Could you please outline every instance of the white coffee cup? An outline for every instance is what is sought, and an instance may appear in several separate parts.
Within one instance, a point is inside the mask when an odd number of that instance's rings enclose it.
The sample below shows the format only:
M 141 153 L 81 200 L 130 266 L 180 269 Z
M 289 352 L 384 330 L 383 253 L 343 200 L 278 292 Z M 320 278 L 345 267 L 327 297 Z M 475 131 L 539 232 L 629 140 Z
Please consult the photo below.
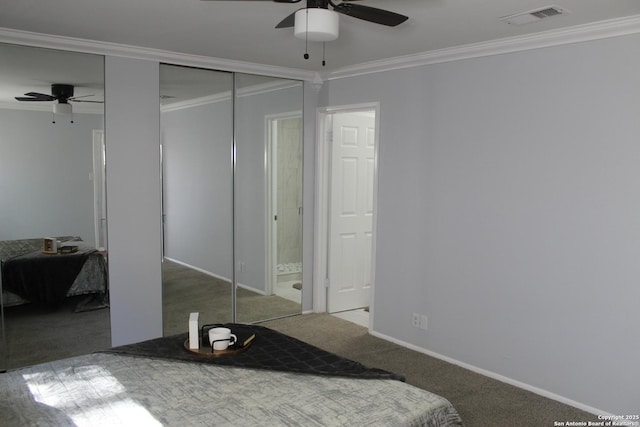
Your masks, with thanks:
M 234 345 L 237 339 L 236 335 L 232 334 L 230 328 L 221 327 L 217 327 L 209 330 L 209 340 L 214 350 L 223 350 L 227 349 L 229 345 Z

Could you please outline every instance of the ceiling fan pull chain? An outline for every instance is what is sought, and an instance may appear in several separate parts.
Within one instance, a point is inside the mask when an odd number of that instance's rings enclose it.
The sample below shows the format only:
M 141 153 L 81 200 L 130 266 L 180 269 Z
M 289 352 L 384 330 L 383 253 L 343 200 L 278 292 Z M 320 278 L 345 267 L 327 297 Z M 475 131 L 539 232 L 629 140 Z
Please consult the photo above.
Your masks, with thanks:
M 306 12 L 306 18 L 305 37 L 305 50 L 304 59 L 307 60 L 309 59 L 308 48 L 308 29 L 309 31 L 308 22 L 309 18 L 308 17 L 308 9 L 304 12 Z
M 322 64 L 323 68 L 326 64 L 325 57 L 325 47 L 326 43 L 324 42 L 322 43 L 323 47 L 323 51 Z

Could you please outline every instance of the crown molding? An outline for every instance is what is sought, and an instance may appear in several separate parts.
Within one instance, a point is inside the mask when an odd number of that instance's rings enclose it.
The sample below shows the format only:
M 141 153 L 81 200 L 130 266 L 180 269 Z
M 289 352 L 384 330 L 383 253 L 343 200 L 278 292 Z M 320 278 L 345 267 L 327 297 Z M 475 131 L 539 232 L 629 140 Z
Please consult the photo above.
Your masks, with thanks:
M 68 37 L 23 31 L 0 27 L 0 42 L 55 49 L 66 50 L 103 55 L 134 58 L 195 67 L 263 75 L 298 80 L 312 81 L 317 78 L 317 73 L 312 71 L 282 67 L 196 55 L 161 50 L 127 45 Z
M 161 111 L 166 112 L 173 111 L 215 103 L 230 100 L 232 96 L 232 91 L 228 91 L 188 100 L 171 103 L 161 106 Z M 283 81 L 277 81 L 254 85 L 239 89 L 235 92 L 237 97 L 244 97 L 251 96 L 283 90 L 300 86 L 301 82 Z
M 456 47 L 391 58 L 379 61 L 373 61 L 343 68 L 320 75 L 323 80 L 331 80 L 414 67 L 516 52 L 595 40 L 628 35 L 640 33 L 640 14 L 628 17 L 596 22 L 557 30 L 553 30 L 534 34 L 472 44 Z
M 160 62 L 226 71 L 240 72 L 307 81 L 318 87 L 325 81 L 381 72 L 516 52 L 628 35 L 640 33 L 640 14 L 627 17 L 602 21 L 556 30 L 478 43 L 363 63 L 328 72 L 321 72 L 266 65 L 134 46 L 9 29 L 0 27 L 0 42 L 105 55 L 154 60 Z

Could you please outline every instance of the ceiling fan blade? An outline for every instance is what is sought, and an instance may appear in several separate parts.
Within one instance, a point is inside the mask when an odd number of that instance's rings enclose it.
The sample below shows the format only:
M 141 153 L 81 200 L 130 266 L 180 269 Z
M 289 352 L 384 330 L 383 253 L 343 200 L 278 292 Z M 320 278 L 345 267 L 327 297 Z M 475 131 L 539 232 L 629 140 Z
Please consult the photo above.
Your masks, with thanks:
M 89 103 L 98 103 L 102 104 L 104 102 L 102 101 L 96 101 L 88 100 L 72 99 L 67 100 L 74 103 L 78 102 Z
M 94 96 L 94 94 L 87 94 L 89 95 L 84 95 L 67 98 L 70 101 L 76 101 L 80 99 L 80 98 L 84 98 Z M 84 102 L 82 101 L 77 101 L 80 102 Z
M 279 28 L 283 28 L 294 27 L 295 23 L 295 14 L 297 11 L 284 18 L 280 23 L 277 24 L 275 28 L 277 29 Z
M 30 93 L 26 93 L 24 97 L 15 97 L 16 100 L 21 101 L 52 101 L 56 99 L 56 98 L 50 95 L 46 94 L 39 93 L 33 92 L 28 92 Z
M 385 10 L 367 6 L 357 4 L 345 3 L 339 3 L 333 8 L 337 12 L 360 19 L 371 22 L 388 26 L 396 26 L 402 23 L 408 19 L 409 17 Z

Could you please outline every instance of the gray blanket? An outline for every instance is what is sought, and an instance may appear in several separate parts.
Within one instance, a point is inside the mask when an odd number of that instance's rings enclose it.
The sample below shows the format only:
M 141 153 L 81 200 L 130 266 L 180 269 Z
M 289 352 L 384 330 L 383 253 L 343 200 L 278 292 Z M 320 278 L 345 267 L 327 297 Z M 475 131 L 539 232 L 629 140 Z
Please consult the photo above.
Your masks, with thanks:
M 3 286 L 8 290 L 32 302 L 50 306 L 58 305 L 64 300 L 70 288 L 84 264 L 89 254 L 96 252 L 94 248 L 80 245 L 78 252 L 67 254 L 44 254 L 39 250 L 4 260 L 2 267 Z
M 460 416 L 445 398 L 399 381 L 378 379 L 359 379 L 298 374 L 138 357 L 101 353 L 96 353 L 0 374 L 0 419 L 3 426 L 181 426 L 217 426 L 250 427 L 287 426 L 328 427 L 333 426 L 450 427 L 463 425 Z
M 184 346 L 188 333 L 180 334 L 112 348 L 104 352 L 128 355 L 186 361 L 200 363 L 288 372 L 367 379 L 391 379 L 405 381 L 404 376 L 383 370 L 367 367 L 358 362 L 344 358 L 263 326 L 232 323 L 219 326 L 229 327 L 234 334 L 248 336 L 255 332 L 255 338 L 250 347 L 244 352 L 231 356 L 207 357 L 187 351 Z

